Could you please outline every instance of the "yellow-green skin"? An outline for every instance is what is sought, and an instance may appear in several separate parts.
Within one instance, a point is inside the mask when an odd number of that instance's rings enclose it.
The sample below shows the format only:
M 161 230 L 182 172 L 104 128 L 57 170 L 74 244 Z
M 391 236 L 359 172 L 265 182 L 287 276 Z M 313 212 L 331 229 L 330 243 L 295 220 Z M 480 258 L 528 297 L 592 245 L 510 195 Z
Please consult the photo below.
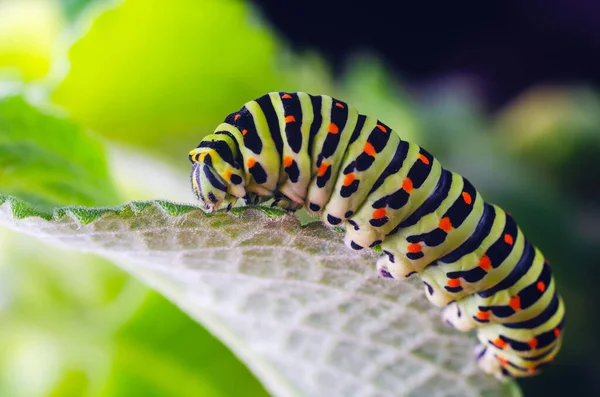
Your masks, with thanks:
M 486 203 L 465 178 L 444 169 L 436 159 L 417 145 L 404 141 L 387 126 L 375 118 L 359 114 L 356 109 L 343 102 L 328 96 L 314 96 L 304 93 L 273 92 L 245 104 L 240 111 L 230 114 L 212 135 L 207 136 L 189 155 L 193 165 L 191 178 L 194 191 L 207 210 L 231 208 L 240 197 L 252 205 L 274 198 L 273 205 L 293 211 L 305 206 L 309 212 L 319 213 L 327 226 L 346 226 L 345 242 L 352 250 L 380 245 L 384 253 L 377 262 L 378 273 L 386 278 L 402 279 L 418 273 L 426 285 L 426 295 L 433 304 L 445 307 L 442 316 L 447 323 L 462 331 L 477 328 L 480 345 L 477 350 L 478 363 L 483 370 L 498 377 L 520 377 L 534 375 L 557 354 L 561 344 L 565 310 L 563 301 L 556 293 L 549 266 L 540 251 L 527 241 L 510 216 L 499 207 Z

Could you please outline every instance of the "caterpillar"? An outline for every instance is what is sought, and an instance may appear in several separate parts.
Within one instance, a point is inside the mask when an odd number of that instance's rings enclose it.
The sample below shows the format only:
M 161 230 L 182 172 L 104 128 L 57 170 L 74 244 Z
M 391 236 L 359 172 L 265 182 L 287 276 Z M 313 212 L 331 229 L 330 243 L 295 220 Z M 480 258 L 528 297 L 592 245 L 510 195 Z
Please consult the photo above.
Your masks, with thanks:
M 425 295 L 435 305 L 443 307 L 442 320 L 462 332 L 476 329 L 479 342 L 475 355 L 481 370 L 500 378 L 533 376 L 554 359 L 561 346 L 565 312 L 563 300 L 557 293 L 550 266 L 540 251 L 526 239 L 513 218 L 498 206 L 486 202 L 467 179 L 444 168 L 429 152 L 415 144 L 405 141 L 387 125 L 375 118 L 361 114 L 355 108 L 340 100 L 324 95 L 311 95 L 301 92 L 271 92 L 247 103 L 238 111 L 231 114 L 188 155 L 192 165 L 191 179 L 193 190 L 206 210 L 231 209 L 239 198 L 252 205 L 273 199 L 272 205 L 292 211 L 305 207 L 311 213 L 318 213 L 325 224 L 331 227 L 345 227 L 345 245 L 354 250 L 379 246 L 382 252 L 376 265 L 379 276 L 401 280 L 419 274 L 425 286 Z

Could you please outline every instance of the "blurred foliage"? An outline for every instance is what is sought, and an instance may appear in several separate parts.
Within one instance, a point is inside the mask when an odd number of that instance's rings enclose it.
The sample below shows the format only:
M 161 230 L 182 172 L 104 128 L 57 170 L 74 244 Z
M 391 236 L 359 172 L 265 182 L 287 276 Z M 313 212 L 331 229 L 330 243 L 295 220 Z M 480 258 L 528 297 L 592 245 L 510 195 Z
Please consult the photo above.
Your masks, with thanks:
M 558 188 L 568 192 L 573 199 L 585 201 L 596 198 L 600 192 L 600 173 L 592 171 L 600 169 L 600 95 L 589 88 L 581 87 L 540 87 L 521 96 L 497 116 L 496 131 L 502 133 L 512 152 L 522 158 L 525 163 L 538 171 L 537 175 Z
M 121 0 L 58 0 L 62 8 L 64 15 L 67 20 L 72 22 L 77 20 L 91 5 L 99 4 L 102 6 L 108 3 L 114 3 Z
M 400 82 L 395 79 L 381 62 L 371 55 L 364 54 L 356 57 L 351 61 L 335 90 L 334 94 L 356 107 L 364 114 L 375 115 L 399 132 L 402 138 L 413 142 L 420 143 L 421 137 L 420 131 L 421 123 L 417 116 L 417 105 L 411 98 Z
M 86 205 L 114 205 L 119 203 L 107 169 L 106 155 L 100 142 L 69 121 L 46 115 L 33 108 L 18 96 L 8 96 L 0 99 L 0 184 L 3 193 L 17 196 L 48 209 L 61 204 Z
M 55 2 L 46 0 L 30 0 L 8 1 L 0 1 L 0 81 L 11 78 L 16 78 L 28 81 L 43 77 L 49 72 L 52 60 L 53 47 L 60 33 L 62 20 L 62 15 Z
M 238 362 L 231 352 L 204 329 L 200 327 L 180 311 L 174 310 L 172 304 L 156 293 L 151 293 L 135 315 L 121 328 L 115 336 L 116 343 L 114 364 L 111 368 L 111 376 L 104 389 L 102 394 L 110 396 L 130 396 L 134 395 L 155 396 L 230 396 L 234 395 L 257 396 L 267 396 L 266 392 L 247 369 Z
M 597 260 L 600 246 L 600 113 L 598 93 L 584 87 L 542 88 L 526 93 L 492 118 L 482 112 L 481 101 L 458 82 L 441 82 L 427 92 L 410 92 L 371 57 L 356 58 L 336 83 L 319 57 L 291 54 L 243 1 L 174 0 L 170 2 L 126 1 L 98 16 L 71 48 L 56 49 L 59 35 L 81 16 L 90 4 L 110 4 L 118 2 L 79 0 L 0 0 L 0 81 L 32 82 L 46 76 L 56 58 L 68 51 L 69 71 L 49 94 L 51 100 L 65 109 L 82 128 L 32 112 L 28 103 L 14 97 L 0 101 L 0 192 L 14 194 L 45 206 L 61 204 L 111 204 L 115 201 L 137 198 L 109 181 L 128 173 L 107 162 L 99 137 L 129 145 L 134 151 L 154 154 L 147 162 L 169 161 L 184 175 L 188 173 L 187 151 L 244 102 L 271 90 L 295 90 L 336 95 L 393 126 L 404 137 L 424 145 L 447 166 L 467 176 L 489 200 L 508 208 L 528 235 L 551 260 L 568 312 L 564 349 L 543 376 L 521 381 L 526 395 L 600 395 L 600 386 L 595 379 L 600 367 L 595 359 L 600 353 L 597 332 L 600 322 L 591 315 L 600 301 Z M 188 381 L 191 389 L 231 395 L 234 374 L 258 394 L 264 393 L 224 348 L 179 311 L 155 296 L 139 307 L 147 291 L 111 266 L 90 257 L 74 256 L 69 260 L 81 267 L 61 267 L 52 257 L 29 257 L 39 243 L 2 233 L 0 315 L 3 348 L 1 360 L 0 394 L 8 396 L 31 379 L 23 379 L 23 368 L 37 368 L 41 375 L 54 367 L 60 375 L 27 387 L 21 395 L 130 395 L 134 389 L 146 395 L 170 395 L 171 380 L 181 381 L 191 372 L 207 374 Z M 161 335 L 172 332 L 196 338 L 198 351 L 162 352 Z M 104 332 L 96 320 L 106 305 L 126 307 L 111 332 Z M 214 350 L 210 359 L 221 355 L 229 376 L 218 378 L 200 359 Z M 155 377 L 145 364 L 176 361 L 168 374 Z M 168 187 L 147 176 L 146 190 L 159 197 Z M 157 329 L 153 318 L 174 318 L 172 331 Z M 74 343 L 74 330 L 89 334 L 88 349 Z M 57 356 L 73 356 L 68 366 L 56 366 Z M 101 369 L 90 373 L 87 362 L 102 362 Z M 44 144 L 32 147 L 24 132 Z M 134 324 L 148 324 L 142 331 Z M 71 178 L 59 178 L 65 171 Z
M 141 145 L 168 155 L 188 152 L 190 144 L 209 132 L 224 119 L 225 115 L 248 100 L 269 91 L 300 88 L 299 84 L 293 84 L 290 72 L 276 59 L 281 46 L 268 30 L 253 20 L 246 5 L 237 1 L 212 1 L 178 0 L 154 3 L 151 8 L 144 0 L 129 0 L 119 7 L 108 11 L 94 21 L 92 30 L 71 48 L 69 55 L 71 67 L 70 73 L 52 95 L 53 101 L 67 109 L 72 116 L 83 124 L 114 140 Z

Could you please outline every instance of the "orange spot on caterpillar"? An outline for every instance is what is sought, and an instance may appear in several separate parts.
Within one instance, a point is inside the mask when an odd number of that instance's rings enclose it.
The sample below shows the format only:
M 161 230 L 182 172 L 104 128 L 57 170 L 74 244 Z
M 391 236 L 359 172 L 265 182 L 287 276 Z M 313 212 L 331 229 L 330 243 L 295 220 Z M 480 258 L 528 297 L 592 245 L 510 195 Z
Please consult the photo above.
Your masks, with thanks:
M 387 129 L 382 125 L 381 124 L 377 124 L 377 128 L 379 128 L 382 132 L 387 133 Z
M 517 296 L 511 297 L 509 301 L 509 305 L 514 311 L 520 310 L 521 306 L 520 298 L 517 294 Z
M 508 245 L 513 245 L 514 241 L 513 237 L 510 234 L 506 234 L 505 233 L 504 238 L 505 243 L 510 244 Z
M 385 217 L 386 215 L 386 209 L 384 208 L 380 208 L 373 211 L 372 216 L 373 219 L 380 219 Z
M 486 271 L 491 269 L 492 265 L 490 258 L 486 255 L 485 255 L 481 257 L 479 262 L 478 265 L 481 268 Z
M 501 338 L 499 337 L 495 339 L 493 343 L 496 347 L 500 349 L 504 349 L 507 345 L 507 344 L 508 343 Z
M 459 278 L 455 278 L 457 279 L 448 279 L 447 282 L 447 286 L 452 287 L 459 287 L 461 284 L 461 282 Z
M 535 367 L 529 367 L 528 369 L 527 367 L 527 372 L 530 373 L 532 373 L 536 371 Z
M 248 168 L 252 168 L 256 163 L 256 160 L 253 158 L 249 158 L 247 161 L 247 166 Z
M 477 319 L 482 320 L 488 320 L 490 317 L 490 313 L 486 311 L 487 312 L 481 311 L 479 311 L 476 315 Z
M 329 125 L 328 132 L 332 134 L 337 134 L 339 133 L 339 129 L 337 125 L 333 123 L 330 123 Z
M 419 160 L 423 162 L 424 164 L 429 165 L 430 163 L 429 159 L 424 155 L 422 154 L 419 155 Z
M 464 201 L 467 205 L 471 205 L 472 201 L 472 199 L 471 195 L 467 192 L 463 192 L 462 195 L 462 197 Z
M 291 156 L 285 156 L 283 160 L 284 167 L 288 167 L 292 165 L 293 161 L 293 157 Z
M 236 121 L 242 116 L 240 114 L 236 114 L 234 117 L 234 121 Z
M 536 285 L 537 289 L 541 292 L 544 292 L 546 287 L 543 281 L 539 281 Z
M 350 186 L 355 179 L 355 177 L 354 173 L 349 173 L 351 174 L 346 175 L 343 181 L 343 185 L 346 186 Z
M 412 180 L 409 178 L 405 178 L 403 182 L 402 187 L 407 193 L 411 193 L 414 188 L 413 185 Z
M 247 134 L 248 130 L 247 129 L 243 129 L 242 131 L 242 135 L 245 136 Z
M 290 116 L 286 116 L 284 120 L 286 124 L 289 123 L 295 122 L 296 120 L 294 116 L 292 115 L 288 115 Z
M 538 341 L 535 337 L 527 342 L 531 349 L 535 349 L 536 348 L 538 344 Z
M 407 249 L 408 252 L 411 253 L 417 253 L 421 251 L 422 249 L 421 245 L 418 243 L 410 243 L 412 244 L 408 244 Z
M 292 97 L 291 95 L 286 93 L 287 94 L 284 94 L 280 97 L 283 99 L 291 99 Z
M 335 102 L 335 106 L 340 108 L 344 108 L 344 105 L 341 103 L 337 102 L 336 104 Z
M 559 328 L 555 328 L 554 331 L 554 336 L 557 337 L 559 336 L 561 332 Z
M 322 162 L 318 170 L 318 176 L 322 177 L 323 176 L 324 176 L 327 170 L 329 165 L 325 162 Z
M 370 156 L 375 157 L 376 153 L 374 146 L 369 142 L 366 142 L 364 146 L 363 150 L 366 154 Z
M 232 172 L 230 171 L 225 171 L 225 174 L 224 172 L 223 176 L 226 180 L 230 180 L 231 176 L 232 176 Z
M 439 222 L 438 227 L 447 233 L 451 231 L 453 227 L 451 221 L 449 217 L 443 217 Z
M 507 366 L 508 364 L 508 360 L 505 359 L 499 356 L 497 356 L 497 359 L 502 366 Z

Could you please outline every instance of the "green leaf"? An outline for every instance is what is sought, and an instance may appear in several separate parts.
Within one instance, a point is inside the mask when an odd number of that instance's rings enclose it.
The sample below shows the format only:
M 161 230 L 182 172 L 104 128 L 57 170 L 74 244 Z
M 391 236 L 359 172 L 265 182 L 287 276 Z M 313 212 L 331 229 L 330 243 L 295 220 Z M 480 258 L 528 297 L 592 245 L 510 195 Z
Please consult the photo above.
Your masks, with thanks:
M 129 0 L 107 11 L 94 20 L 87 34 L 72 46 L 69 52 L 70 72 L 52 94 L 52 100 L 66 109 L 77 121 L 112 139 L 151 148 L 163 155 L 181 153 L 182 162 L 203 136 L 211 132 L 230 113 L 250 99 L 271 91 L 281 90 L 288 78 L 276 61 L 280 51 L 277 41 L 266 28 L 253 20 L 248 5 L 238 1 L 214 1 L 178 0 L 153 3 L 151 7 L 144 0 Z
M 18 196 L 45 209 L 58 205 L 70 204 L 81 205 L 112 205 L 117 203 L 117 196 L 108 173 L 104 150 L 99 141 L 66 119 L 43 113 L 29 104 L 19 96 L 0 97 L 0 193 Z
M 115 337 L 114 362 L 109 381 L 103 388 L 103 395 L 126 397 L 136 395 L 164 397 L 169 396 L 177 397 L 184 396 L 196 397 L 201 396 L 229 396 L 238 395 L 262 397 L 268 395 L 246 367 L 237 360 L 230 351 L 204 329 L 179 310 L 174 310 L 172 304 L 158 294 L 152 293 L 140 309 L 119 331 Z
M 92 6 L 99 4 L 102 5 L 113 3 L 117 0 L 60 0 L 64 15 L 66 16 L 67 20 L 71 22 L 75 21 L 88 9 Z
M 0 222 L 19 231 L 58 242 L 73 248 L 95 252 L 111 260 L 157 290 L 214 333 L 236 353 L 262 381 L 270 392 L 277 396 L 318 395 L 489 396 L 518 396 L 520 392 L 513 382 L 502 383 L 480 372 L 472 356 L 474 337 L 447 328 L 440 322 L 439 309 L 428 304 L 418 282 L 401 282 L 379 279 L 374 275 L 374 252 L 353 252 L 345 248 L 339 235 L 318 223 L 301 226 L 295 217 L 268 215 L 255 209 L 240 209 L 235 214 L 220 212 L 209 215 L 200 210 L 157 202 L 132 203 L 113 209 L 79 209 L 77 218 L 69 208 L 56 210 L 44 219 L 31 214 L 23 218 L 23 202 L 5 196 L 0 201 Z M 92 222 L 83 223 L 76 220 L 89 211 Z M 185 208 L 173 212 L 164 208 Z

